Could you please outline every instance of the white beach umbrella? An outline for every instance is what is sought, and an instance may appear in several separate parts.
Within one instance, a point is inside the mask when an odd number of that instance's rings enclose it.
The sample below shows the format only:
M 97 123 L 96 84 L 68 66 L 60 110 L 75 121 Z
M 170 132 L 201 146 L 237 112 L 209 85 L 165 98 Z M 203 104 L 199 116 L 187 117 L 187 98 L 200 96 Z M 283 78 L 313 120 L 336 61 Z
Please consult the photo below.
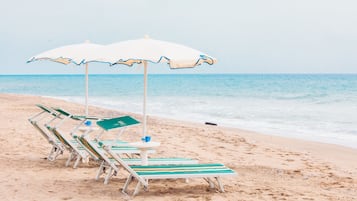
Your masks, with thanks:
M 130 66 L 134 64 L 144 64 L 144 87 L 143 110 L 143 135 L 146 136 L 146 123 L 147 119 L 146 112 L 147 83 L 147 66 L 148 62 L 155 63 L 164 63 L 168 64 L 170 68 L 174 69 L 181 68 L 191 68 L 206 63 L 211 65 L 215 63 L 216 59 L 206 54 L 199 51 L 180 44 L 152 39 L 146 37 L 142 39 L 124 41 L 112 44 L 106 46 L 101 53 L 101 57 L 96 58 L 95 60 L 110 63 L 111 65 L 122 64 Z
M 26 62 L 30 62 L 42 60 L 49 60 L 55 62 L 61 63 L 66 65 L 72 63 L 78 65 L 85 65 L 85 112 L 88 116 L 88 63 L 96 60 L 93 59 L 97 57 L 98 52 L 100 52 L 103 45 L 89 43 L 89 41 L 84 42 L 86 43 L 69 45 L 56 48 L 39 54 L 31 58 Z

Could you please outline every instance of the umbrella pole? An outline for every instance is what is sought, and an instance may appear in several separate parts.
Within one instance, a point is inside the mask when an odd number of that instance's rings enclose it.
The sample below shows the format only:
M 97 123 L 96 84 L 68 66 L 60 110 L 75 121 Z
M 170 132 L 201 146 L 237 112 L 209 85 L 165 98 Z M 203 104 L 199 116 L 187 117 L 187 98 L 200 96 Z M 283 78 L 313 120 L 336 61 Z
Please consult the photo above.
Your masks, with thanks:
M 147 122 L 146 109 L 146 105 L 147 89 L 147 61 L 143 61 L 144 65 L 144 90 L 143 107 L 143 136 L 146 136 L 146 131 L 147 133 L 146 128 L 147 130 L 146 126 Z
M 85 72 L 85 114 L 88 115 L 88 63 L 86 63 Z

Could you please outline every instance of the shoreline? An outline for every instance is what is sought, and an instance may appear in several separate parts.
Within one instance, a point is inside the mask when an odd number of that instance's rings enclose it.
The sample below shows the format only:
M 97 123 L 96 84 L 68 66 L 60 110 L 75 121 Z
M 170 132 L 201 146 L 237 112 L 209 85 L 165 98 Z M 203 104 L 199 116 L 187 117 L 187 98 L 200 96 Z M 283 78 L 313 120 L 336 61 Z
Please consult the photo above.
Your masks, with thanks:
M 205 183 L 200 180 L 190 182 L 158 180 L 153 182 L 148 192 L 141 192 L 134 200 L 142 200 L 150 199 L 163 200 L 335 200 L 356 200 L 357 172 L 356 149 L 335 145 L 262 134 L 234 128 L 207 125 L 149 116 L 148 121 L 148 130 L 153 139 L 162 143 L 156 154 L 165 157 L 186 157 L 195 158 L 202 162 L 220 162 L 233 169 L 239 174 L 234 178 L 221 178 L 227 192 L 221 193 L 209 191 Z M 83 164 L 77 169 L 64 166 L 67 155 L 61 156 L 58 160 L 51 162 L 43 159 L 49 151 L 49 146 L 35 129 L 27 122 L 27 118 L 39 111 L 34 104 L 42 104 L 52 106 L 60 106 L 76 114 L 84 112 L 84 107 L 78 104 L 56 99 L 28 95 L 0 94 L 0 126 L 1 130 L 0 143 L 4 151 L 0 153 L 1 183 L 0 189 L 5 200 L 99 200 L 128 200 L 120 191 L 125 180 L 123 176 L 114 179 L 107 186 L 100 181 L 95 181 L 94 177 L 97 167 L 92 165 Z M 111 110 L 90 106 L 89 111 L 94 114 L 105 116 L 111 116 L 124 115 L 119 111 Z M 130 130 L 134 135 L 127 135 L 123 134 L 123 138 L 134 141 L 140 138 L 141 126 Z M 141 121 L 140 114 L 123 113 L 131 115 Z
M 275 138 L 280 138 L 284 139 L 291 140 L 301 141 L 301 143 L 311 143 L 324 144 L 328 146 L 336 146 L 338 147 L 350 149 L 357 150 L 357 145 L 354 147 L 342 144 L 339 144 L 321 140 L 315 139 L 306 139 L 302 137 L 296 136 L 298 135 L 289 136 L 285 136 L 281 134 L 271 134 L 274 132 L 261 132 L 256 130 L 252 130 L 244 128 L 237 127 L 218 124 L 214 121 L 209 122 L 199 121 L 187 121 L 182 119 L 178 119 L 172 118 L 166 116 L 150 115 L 154 118 L 161 119 L 165 119 L 173 121 L 182 122 L 186 124 L 200 125 L 211 126 L 216 126 L 223 129 L 232 130 L 236 130 L 248 133 L 265 136 L 269 136 Z M 102 106 L 96 105 L 94 106 L 96 107 L 100 107 Z M 114 109 L 109 107 L 105 109 Z M 211 124 L 217 124 L 215 125 L 209 125 Z

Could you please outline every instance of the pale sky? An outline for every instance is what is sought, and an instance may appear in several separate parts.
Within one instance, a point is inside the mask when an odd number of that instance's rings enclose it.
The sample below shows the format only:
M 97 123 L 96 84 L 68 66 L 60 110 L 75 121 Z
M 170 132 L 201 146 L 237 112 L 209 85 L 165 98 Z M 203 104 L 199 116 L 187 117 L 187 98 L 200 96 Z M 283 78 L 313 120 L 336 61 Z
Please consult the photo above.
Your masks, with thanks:
M 219 63 L 212 66 L 204 65 L 194 69 L 182 70 L 176 70 L 180 73 L 339 73 L 357 73 L 357 1 L 353 0 L 223 0 L 216 1 L 210 0 L 68 0 L 55 1 L 41 0 L 22 1 L 18 0 L 6 1 L 1 0 L 0 13 L 0 74 L 52 74 L 83 73 L 83 68 L 79 67 L 73 68 L 47 61 L 25 63 L 29 58 L 40 53 L 60 46 L 81 43 L 89 39 L 92 43 L 107 44 L 124 40 L 141 38 L 146 34 L 155 39 L 164 40 L 182 44 L 192 47 L 217 58 Z M 130 68 L 123 66 L 109 67 L 105 64 L 91 64 L 90 73 L 141 73 L 140 68 Z M 162 65 L 150 65 L 150 73 L 170 73 L 171 69 Z

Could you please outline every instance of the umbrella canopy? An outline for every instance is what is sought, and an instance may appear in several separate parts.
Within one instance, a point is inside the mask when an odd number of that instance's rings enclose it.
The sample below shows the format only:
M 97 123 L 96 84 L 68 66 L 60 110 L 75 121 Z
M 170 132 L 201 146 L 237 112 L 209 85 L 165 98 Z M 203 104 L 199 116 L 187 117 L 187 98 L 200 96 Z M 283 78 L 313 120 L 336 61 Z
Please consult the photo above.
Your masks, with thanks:
M 78 65 L 85 64 L 89 62 L 94 61 L 92 60 L 98 56 L 99 55 L 95 55 L 101 50 L 98 50 L 104 46 L 102 45 L 90 43 L 87 40 L 85 43 L 69 45 L 64 46 L 49 50 L 32 57 L 26 62 L 31 62 L 41 60 L 48 60 L 64 64 L 68 64 L 72 63 Z
M 144 64 L 144 88 L 143 111 L 143 135 L 146 136 L 146 123 L 147 119 L 146 112 L 147 83 L 147 62 L 158 63 L 167 63 L 171 69 L 182 68 L 191 68 L 206 63 L 211 65 L 215 63 L 216 59 L 204 53 L 186 46 L 170 42 L 156 40 L 145 37 L 144 39 L 130 40 L 107 45 L 103 50 L 100 57 L 99 57 L 94 60 L 110 63 L 111 65 L 122 64 L 130 66 L 137 64 Z
M 30 58 L 27 63 L 35 61 L 44 60 L 49 60 L 55 62 L 61 63 L 66 65 L 72 63 L 78 65 L 85 64 L 85 97 L 85 112 L 88 116 L 88 63 L 95 61 L 94 59 L 98 56 L 98 52 L 101 52 L 101 50 L 104 46 L 102 45 L 89 43 L 89 41 L 84 42 L 86 43 L 69 45 L 56 48 L 39 54 L 35 56 Z
M 97 60 L 105 62 L 109 62 L 111 64 L 124 64 L 130 66 L 136 63 L 143 63 L 143 61 L 148 61 L 154 63 L 166 63 L 172 68 L 189 68 L 197 66 L 203 63 L 214 64 L 216 61 L 216 59 L 197 50 L 190 48 L 186 46 L 170 42 L 163 41 L 146 38 L 142 38 L 144 39 L 130 40 L 107 45 L 102 53 L 102 56 L 96 59 Z

